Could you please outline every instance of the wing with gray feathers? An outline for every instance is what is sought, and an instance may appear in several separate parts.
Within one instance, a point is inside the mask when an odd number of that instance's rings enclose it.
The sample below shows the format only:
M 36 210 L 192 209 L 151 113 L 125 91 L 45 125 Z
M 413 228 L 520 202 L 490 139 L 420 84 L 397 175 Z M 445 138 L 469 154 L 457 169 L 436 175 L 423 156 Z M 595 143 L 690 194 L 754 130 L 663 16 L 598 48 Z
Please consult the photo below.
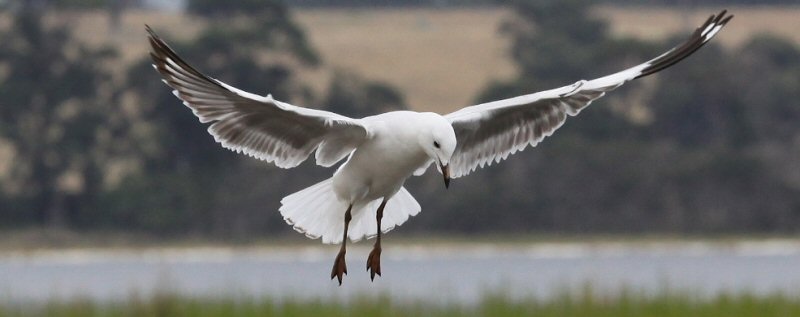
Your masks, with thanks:
M 274 164 L 283 168 L 295 167 L 302 162 L 315 150 L 317 164 L 329 167 L 346 156 L 370 135 L 367 129 L 360 121 L 329 112 L 299 107 L 275 100 L 271 95 L 264 97 L 245 92 L 202 74 L 184 61 L 148 26 L 149 40 L 152 47 L 151 55 L 154 67 L 164 78 L 164 82 L 174 89 L 173 93 L 184 102 L 203 123 L 214 122 L 208 129 L 209 133 L 224 147 Z
M 535 146 L 544 138 L 549 136 L 565 122 L 567 115 L 574 116 L 596 99 L 628 81 L 652 74 L 671 66 L 690 55 L 710 40 L 733 16 L 723 11 L 717 15 L 713 15 L 701 26 L 696 30 L 686 42 L 647 62 L 607 76 L 588 81 L 582 80 L 568 86 L 503 100 L 467 107 L 444 116 L 452 123 L 457 139 L 457 146 L 450 162 L 450 171 L 453 178 L 464 176 L 478 168 L 506 159 L 509 155 L 522 150 L 528 146 Z

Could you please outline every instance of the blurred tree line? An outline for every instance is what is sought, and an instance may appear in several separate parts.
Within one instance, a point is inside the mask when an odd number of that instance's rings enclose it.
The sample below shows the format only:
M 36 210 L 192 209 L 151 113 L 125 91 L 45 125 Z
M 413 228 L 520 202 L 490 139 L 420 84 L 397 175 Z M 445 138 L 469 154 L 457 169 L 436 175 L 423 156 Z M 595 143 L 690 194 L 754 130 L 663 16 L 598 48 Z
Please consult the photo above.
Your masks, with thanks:
M 289 7 L 329 7 L 333 8 L 354 7 L 461 7 L 506 5 L 508 1 L 502 0 L 286 0 L 282 2 Z M 0 9 L 5 8 L 22 6 L 22 3 L 32 3 L 36 5 L 49 5 L 61 9 L 91 9 L 106 8 L 112 11 L 120 10 L 130 7 L 138 7 L 145 6 L 148 1 L 142 0 L 6 0 L 0 2 Z M 601 0 L 592 2 L 594 4 L 627 5 L 644 6 L 677 6 L 681 7 L 692 6 L 733 5 L 767 5 L 796 4 L 797 0 L 643 0 Z M 209 0 L 185 0 L 189 9 L 197 12 L 213 6 L 223 7 L 223 11 L 233 8 L 246 12 L 253 8 L 261 9 L 266 1 L 258 0 L 235 0 L 228 5 L 224 2 Z
M 535 149 L 518 154 L 503 163 L 454 183 L 450 193 L 427 209 L 450 214 L 427 218 L 431 226 L 459 231 L 465 228 L 522 232 L 662 232 L 711 233 L 770 232 L 795 233 L 800 227 L 800 105 L 797 101 L 800 96 L 800 52 L 794 43 L 764 34 L 733 50 L 723 50 L 713 41 L 696 54 L 660 74 L 628 84 L 589 106 L 579 117 L 569 118 L 562 128 Z M 520 73 L 514 81 L 494 83 L 479 96 L 480 101 L 494 100 L 556 87 L 609 74 L 644 61 L 683 41 L 688 33 L 658 44 L 610 37 L 607 22 L 593 18 L 584 2 L 574 0 L 552 1 L 511 1 L 516 16 L 502 26 L 502 33 L 512 38 L 511 55 Z M 492 196 L 477 194 L 495 188 Z
M 219 147 L 196 119 L 172 94 L 152 68 L 149 56 L 131 66 L 122 80 L 114 80 L 108 68 L 116 54 L 112 48 L 90 49 L 75 39 L 68 25 L 45 26 L 42 15 L 65 4 L 59 1 L 24 2 L 16 10 L 13 23 L 0 33 L 4 45 L 0 46 L 0 163 L 0 218 L 0 229 L 35 227 L 139 231 L 162 235 L 212 235 L 225 237 L 273 231 L 283 220 L 273 215 L 274 208 L 253 207 L 277 202 L 276 193 L 284 195 L 309 179 L 318 178 L 326 173 L 309 165 L 293 172 L 291 178 L 274 167 L 241 157 Z M 286 6 L 278 1 L 239 1 L 240 7 L 227 2 L 192 0 L 189 4 L 190 13 L 207 20 L 208 26 L 191 42 L 169 41 L 182 55 L 205 72 L 248 91 L 272 94 L 282 100 L 304 104 L 327 104 L 332 111 L 354 114 L 405 108 L 403 98 L 394 88 L 342 71 L 336 72 L 326 95 L 316 96 L 293 76 L 296 69 L 318 67 L 322 60 L 308 43 L 302 30 L 291 20 Z M 79 7 L 96 3 L 73 1 Z M 168 30 L 157 31 L 169 39 Z M 142 46 L 147 43 L 142 30 Z
M 451 7 L 504 5 L 508 2 L 504 0 L 334 0 L 286 0 L 287 4 L 294 7 L 408 7 Z M 644 6 L 658 5 L 663 6 L 679 6 L 683 7 L 693 5 L 699 6 L 720 5 L 763 5 L 786 4 L 796 4 L 797 0 L 643 0 L 601 0 L 590 2 L 594 4 L 629 5 Z M 96 0 L 81 0 L 84 1 L 98 1 Z
M 800 49 L 790 41 L 763 34 L 734 50 L 724 50 L 713 42 L 672 69 L 622 87 L 566 123 L 552 138 L 501 163 L 455 181 L 446 193 L 439 178 L 430 175 L 410 179 L 408 186 L 425 210 L 400 231 L 461 233 L 484 232 L 536 233 L 540 232 L 793 233 L 800 229 L 800 106 Z M 332 170 L 315 167 L 312 159 L 289 172 L 221 148 L 192 114 L 171 93 L 145 58 L 130 67 L 123 78 L 114 78 L 107 67 L 117 58 L 112 48 L 88 48 L 76 41 L 66 25 L 45 26 L 41 14 L 61 2 L 37 1 L 19 8 L 12 23 L 0 33 L 0 168 L 0 230 L 24 227 L 57 227 L 78 230 L 116 230 L 145 232 L 161 236 L 209 236 L 220 239 L 242 239 L 291 233 L 278 212 L 280 198 L 330 176 Z M 285 4 L 272 0 L 241 0 L 230 2 L 189 0 L 189 12 L 209 24 L 193 41 L 170 41 L 169 30 L 157 30 L 186 59 L 207 74 L 253 93 L 266 94 L 300 105 L 326 105 L 326 109 L 357 117 L 405 107 L 402 95 L 392 87 L 366 80 L 346 71 L 337 71 L 326 93 L 317 96 L 294 76 L 296 69 L 319 67 L 323 62 L 292 19 Z M 513 81 L 494 83 L 479 94 L 476 102 L 516 96 L 604 75 L 650 58 L 684 39 L 684 33 L 662 44 L 610 37 L 607 22 L 591 17 L 587 3 L 573 0 L 517 1 L 506 2 L 516 13 L 499 31 L 512 39 L 511 55 L 520 72 Z

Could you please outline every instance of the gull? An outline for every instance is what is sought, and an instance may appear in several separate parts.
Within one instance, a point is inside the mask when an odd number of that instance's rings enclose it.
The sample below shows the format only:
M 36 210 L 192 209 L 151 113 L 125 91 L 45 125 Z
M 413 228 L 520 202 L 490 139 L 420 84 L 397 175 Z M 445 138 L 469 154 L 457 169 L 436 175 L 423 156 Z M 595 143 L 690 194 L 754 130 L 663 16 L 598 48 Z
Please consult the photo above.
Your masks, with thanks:
M 613 74 L 591 80 L 581 80 L 563 87 L 467 107 L 445 115 L 429 112 L 397 111 L 356 119 L 325 111 L 301 107 L 274 99 L 271 95 L 261 96 L 246 92 L 203 74 L 182 59 L 150 27 L 146 25 L 154 68 L 162 75 L 164 81 L 202 123 L 211 123 L 207 130 L 222 147 L 286 168 L 296 167 L 313 153 L 318 166 L 329 167 L 346 158 L 330 178 L 283 198 L 279 210 L 286 222 L 296 230 L 313 239 L 321 238 L 324 244 L 341 244 L 331 272 L 331 279 L 336 278 L 340 286 L 347 271 L 345 259 L 347 240 L 356 242 L 364 238 L 377 237 L 366 264 L 371 280 L 380 274 L 381 236 L 420 212 L 421 207 L 402 184 L 410 177 L 422 175 L 432 163 L 443 176 L 445 187 L 449 187 L 450 179 L 465 176 L 478 168 L 498 163 L 514 153 L 533 146 L 562 126 L 568 116 L 576 116 L 593 101 L 629 81 L 656 73 L 686 58 L 712 39 L 733 18 L 724 11 L 709 17 L 685 42 L 648 61 Z

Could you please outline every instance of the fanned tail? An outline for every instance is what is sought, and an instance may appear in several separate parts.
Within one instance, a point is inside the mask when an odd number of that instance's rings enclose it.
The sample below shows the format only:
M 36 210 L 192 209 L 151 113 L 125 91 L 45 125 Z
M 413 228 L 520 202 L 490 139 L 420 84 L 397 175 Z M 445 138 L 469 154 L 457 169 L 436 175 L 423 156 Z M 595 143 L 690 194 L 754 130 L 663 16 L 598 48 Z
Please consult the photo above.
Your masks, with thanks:
M 324 244 L 341 244 L 344 227 L 344 214 L 348 206 L 345 202 L 338 200 L 332 188 L 332 179 L 329 178 L 312 186 L 285 197 L 281 201 L 280 211 L 285 221 L 297 231 L 303 233 L 311 239 L 321 238 Z M 386 204 L 381 224 L 381 231 L 385 233 L 402 224 L 411 216 L 415 216 L 421 211 L 421 207 L 405 188 L 401 188 Z M 378 199 L 365 204 L 355 205 L 351 211 L 352 217 L 348 231 L 348 237 L 351 241 L 355 242 L 365 238 L 369 239 L 377 235 L 376 211 L 382 200 Z

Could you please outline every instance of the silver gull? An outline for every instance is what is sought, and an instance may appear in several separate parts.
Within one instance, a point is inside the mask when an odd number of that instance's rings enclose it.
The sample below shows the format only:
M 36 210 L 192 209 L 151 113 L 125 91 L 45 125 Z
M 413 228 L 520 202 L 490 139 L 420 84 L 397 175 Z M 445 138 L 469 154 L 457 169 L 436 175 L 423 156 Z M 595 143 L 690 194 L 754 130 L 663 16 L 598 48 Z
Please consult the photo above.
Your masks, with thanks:
M 422 175 L 433 162 L 442 174 L 447 188 L 451 178 L 463 177 L 478 168 L 502 161 L 511 154 L 537 144 L 561 126 L 568 116 L 575 116 L 592 102 L 628 81 L 661 71 L 690 55 L 710 40 L 733 17 L 723 12 L 713 15 L 682 44 L 649 61 L 607 76 L 591 80 L 582 80 L 564 87 L 472 106 L 444 115 L 429 112 L 397 111 L 356 119 L 325 111 L 299 107 L 274 99 L 271 95 L 261 96 L 243 91 L 201 73 L 177 55 L 151 28 L 147 27 L 154 66 L 179 99 L 204 123 L 211 123 L 207 131 L 224 147 L 272 163 L 282 168 L 293 168 L 308 158 L 313 151 L 317 165 L 329 167 L 346 158 L 332 177 L 282 199 L 280 211 L 286 222 L 312 239 L 321 238 L 323 243 L 342 243 L 331 272 L 331 279 L 337 278 L 340 285 L 347 270 L 345 260 L 347 237 L 352 241 L 378 236 L 366 263 L 372 279 L 380 274 L 381 234 L 389 231 L 420 212 L 420 206 L 402 185 L 411 175 Z

